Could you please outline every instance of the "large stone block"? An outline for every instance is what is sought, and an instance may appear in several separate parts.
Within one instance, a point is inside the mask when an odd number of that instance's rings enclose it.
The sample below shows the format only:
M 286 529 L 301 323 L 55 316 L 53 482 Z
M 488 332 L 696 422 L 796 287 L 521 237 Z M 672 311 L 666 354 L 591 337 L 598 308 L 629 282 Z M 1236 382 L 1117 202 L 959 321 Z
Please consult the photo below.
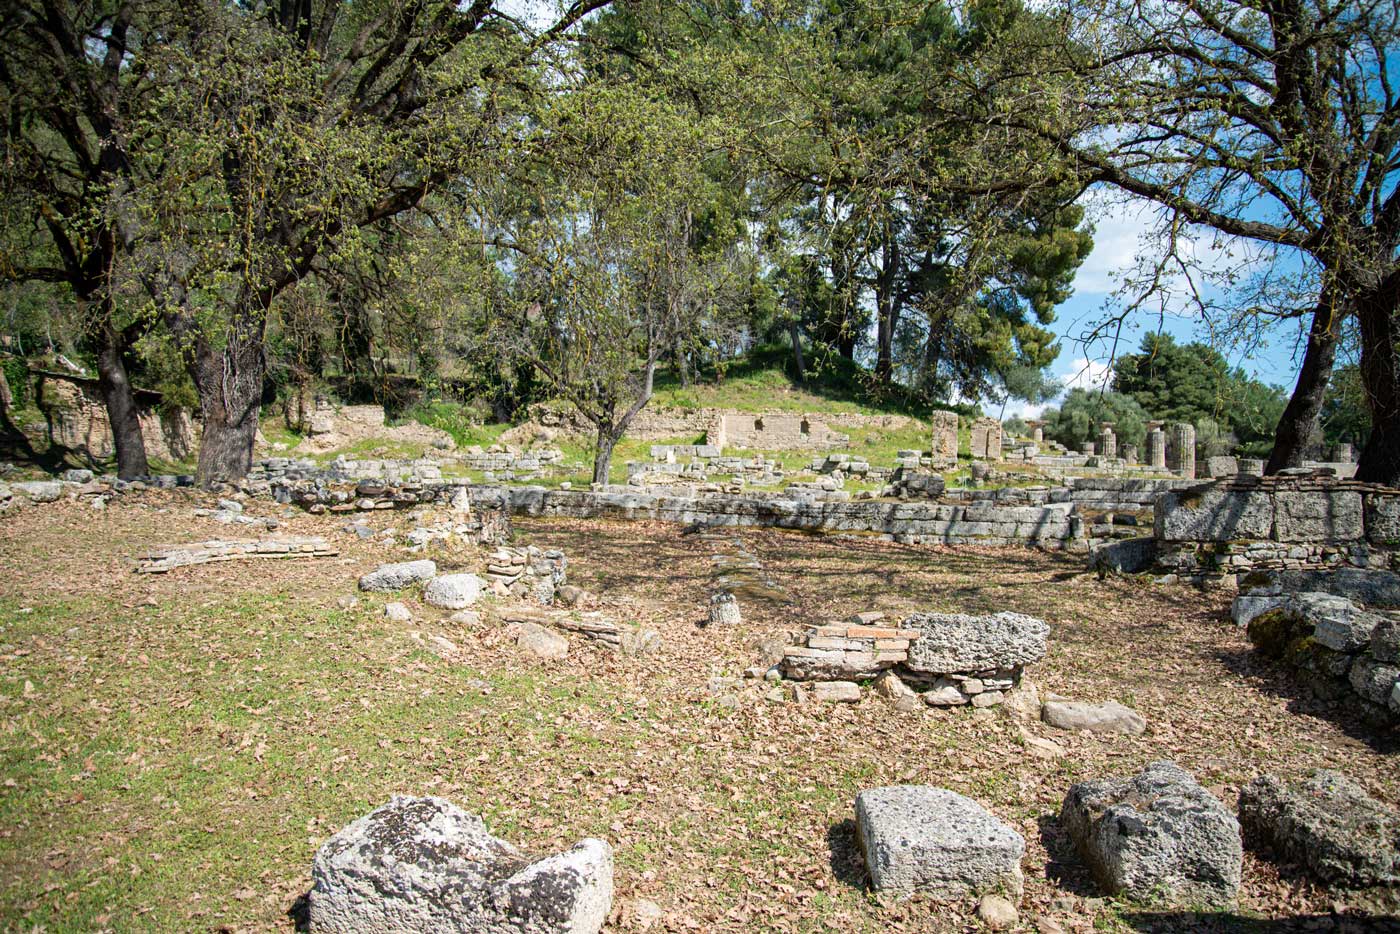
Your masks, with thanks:
M 609 914 L 613 892 L 612 851 L 606 842 L 589 838 L 563 852 L 535 861 L 510 844 L 490 835 L 479 817 L 466 813 L 442 798 L 396 796 L 387 804 L 343 828 L 320 848 L 313 863 L 309 929 L 315 934 L 405 934 L 434 931 L 480 934 L 597 934 Z
M 874 889 L 903 897 L 922 892 L 945 900 L 1001 890 L 1020 895 L 1023 881 L 1020 862 L 1025 850 L 1024 838 L 974 801 L 949 790 L 925 786 L 902 785 L 863 790 L 856 798 L 855 809 L 858 835 Z
M 1217 799 L 1199 785 L 1189 773 L 1170 762 L 1154 762 L 1135 776 L 1078 783 L 1070 787 L 1060 814 L 1060 822 L 1075 843 L 1093 873 L 1108 893 L 1142 901 L 1155 900 L 1178 905 L 1219 904 L 1234 901 L 1241 879 L 1242 847 L 1238 822 Z
M 432 578 L 424 589 L 424 601 L 432 606 L 444 609 L 458 610 L 463 609 L 475 603 L 481 594 L 483 581 L 474 573 L 455 573 Z
M 901 628 L 918 630 L 923 634 L 910 646 L 907 664 L 912 670 L 933 673 L 959 673 L 998 669 L 1009 669 L 1038 661 L 1046 655 L 1049 626 L 1042 620 L 1019 614 L 1004 612 L 989 616 L 974 616 L 959 614 L 915 614 L 901 622 Z
M 1283 542 L 1350 541 L 1361 539 L 1364 534 L 1361 494 L 1351 491 L 1333 490 L 1329 491 L 1280 491 L 1275 494 L 1275 538 Z
M 1371 607 L 1400 607 L 1400 574 L 1382 569 L 1340 568 L 1333 570 L 1272 570 L 1251 572 L 1242 576 L 1239 581 L 1240 593 L 1254 595 L 1277 595 L 1308 591 L 1330 593 Z
M 1303 866 L 1324 883 L 1352 887 L 1400 884 L 1400 815 L 1384 806 L 1343 775 L 1332 770 L 1317 770 L 1301 782 L 1287 783 L 1271 774 L 1258 777 L 1241 791 L 1239 802 L 1240 822 L 1251 848 L 1264 848 L 1280 859 Z
M 1154 519 L 1154 531 L 1157 538 L 1164 541 L 1227 541 L 1241 539 L 1269 539 L 1274 521 L 1274 501 L 1268 493 L 1253 491 L 1232 491 L 1207 488 L 1203 490 L 1165 493 L 1157 500 Z
M 418 581 L 430 579 L 436 575 L 436 563 L 430 560 L 419 560 L 382 565 L 374 571 L 360 577 L 358 584 L 360 590 L 370 592 L 389 592 L 398 590 Z
M 1365 496 L 1365 511 L 1364 518 L 1367 538 L 1374 544 L 1400 545 L 1400 495 L 1373 493 Z

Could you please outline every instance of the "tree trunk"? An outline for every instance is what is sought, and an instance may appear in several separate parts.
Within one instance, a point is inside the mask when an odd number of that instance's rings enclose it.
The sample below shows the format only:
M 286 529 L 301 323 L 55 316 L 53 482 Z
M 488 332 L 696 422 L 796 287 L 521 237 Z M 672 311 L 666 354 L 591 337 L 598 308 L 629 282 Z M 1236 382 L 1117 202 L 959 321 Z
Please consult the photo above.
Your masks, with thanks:
M 29 439 L 10 417 L 10 411 L 14 405 L 14 399 L 4 370 L 0 367 L 0 450 L 13 450 L 27 460 L 35 461 L 39 459 Z
M 891 224 L 888 220 L 885 225 L 882 247 L 881 270 L 876 282 L 877 352 L 875 376 L 883 384 L 887 385 L 892 381 L 893 365 L 893 345 L 894 333 L 898 323 L 899 307 L 895 288 L 900 261 L 898 242 L 895 238 Z
M 100 389 L 108 415 L 117 459 L 118 476 L 125 480 L 149 475 L 150 471 L 134 394 L 123 359 L 125 341 L 112 323 L 109 310 L 103 314 L 98 334 L 97 363 Z
M 1400 303 L 1400 272 L 1396 272 L 1371 293 L 1358 297 L 1355 304 L 1361 337 L 1360 372 L 1370 411 L 1372 426 L 1371 433 L 1358 462 L 1356 480 L 1400 487 L 1400 358 L 1400 315 L 1397 308 Z
M 609 483 L 609 473 L 613 450 L 623 431 L 622 426 L 608 423 L 598 423 L 597 444 L 595 452 L 593 475 L 593 483 L 602 485 Z
M 1332 371 L 1338 337 L 1335 325 L 1337 317 L 1335 304 L 1329 293 L 1323 293 L 1314 312 L 1304 359 L 1293 392 L 1277 426 L 1274 446 L 1265 470 L 1266 474 L 1276 474 L 1282 469 L 1301 466 L 1313 438 L 1318 434 L 1320 414 Z
M 196 478 L 199 485 L 207 487 L 219 481 L 237 481 L 251 470 L 254 443 L 257 431 L 265 370 L 263 338 L 264 315 L 242 315 L 231 329 L 224 347 L 215 349 L 202 334 L 195 340 L 188 367 L 199 395 L 203 423 Z
M 796 370 L 797 382 L 802 385 L 805 380 L 805 368 L 801 345 L 800 328 L 799 323 L 795 317 L 789 320 L 788 326 Z

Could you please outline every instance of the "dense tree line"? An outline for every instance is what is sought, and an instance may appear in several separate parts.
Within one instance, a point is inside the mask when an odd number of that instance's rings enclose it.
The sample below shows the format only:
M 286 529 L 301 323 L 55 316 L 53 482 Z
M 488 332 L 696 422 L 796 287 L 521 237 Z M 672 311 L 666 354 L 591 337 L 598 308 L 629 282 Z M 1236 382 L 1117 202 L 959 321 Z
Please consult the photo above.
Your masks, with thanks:
M 689 380 L 760 344 L 785 343 L 798 375 L 834 357 L 865 368 L 869 391 L 931 402 L 1045 400 L 1047 368 L 1060 352 L 1049 327 L 1093 241 L 1078 200 L 1088 186 L 1105 183 L 1159 202 L 1170 223 L 1205 225 L 1311 258 L 1300 301 L 1252 304 L 1240 320 L 1300 316 L 1313 323 L 1302 375 L 1288 405 L 1202 348 L 1160 342 L 1118 362 L 1118 392 L 1147 412 L 1167 408 L 1258 451 L 1278 429 L 1272 467 L 1294 462 L 1319 423 L 1341 424 L 1326 386 L 1338 342 L 1351 326 L 1361 358 L 1350 386 L 1371 414 L 1362 474 L 1397 481 L 1396 255 L 1399 119 L 1386 72 L 1369 64 L 1395 44 L 1394 9 L 1200 0 L 1158 7 L 1108 0 L 931 4 L 911 0 L 745 3 L 578 0 L 540 23 L 490 1 L 421 3 L 21 1 L 0 28 L 0 93 L 6 120 L 0 275 L 11 282 L 11 331 L 26 348 L 55 346 L 97 368 L 124 476 L 147 470 L 131 392 L 132 376 L 186 389 L 203 416 L 199 480 L 235 479 L 248 469 L 259 410 L 280 394 L 294 416 L 324 379 L 381 398 L 454 386 L 497 419 L 538 398 L 566 399 L 597 429 L 597 476 L 664 367 Z

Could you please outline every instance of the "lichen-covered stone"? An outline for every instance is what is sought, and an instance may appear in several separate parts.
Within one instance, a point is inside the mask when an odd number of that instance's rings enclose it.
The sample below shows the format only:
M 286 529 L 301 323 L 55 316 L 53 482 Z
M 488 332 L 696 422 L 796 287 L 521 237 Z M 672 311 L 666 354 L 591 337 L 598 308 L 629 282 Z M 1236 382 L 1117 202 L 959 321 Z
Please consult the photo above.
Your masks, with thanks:
M 1049 725 L 1062 730 L 1117 734 L 1135 736 L 1142 734 L 1146 726 L 1145 720 L 1137 711 L 1116 702 L 1092 703 L 1065 701 L 1046 701 L 1041 708 L 1041 719 Z
M 1354 887 L 1400 884 L 1400 815 L 1380 804 L 1342 774 L 1331 770 L 1317 770 L 1301 781 L 1289 783 L 1269 774 L 1256 778 L 1241 791 L 1239 803 L 1240 822 L 1250 847 L 1267 849 L 1280 859 L 1303 866 L 1325 883 Z
M 1235 900 L 1241 878 L 1242 848 L 1239 825 L 1235 818 L 1187 772 L 1171 762 L 1154 762 L 1134 776 L 1077 783 L 1070 788 L 1060 812 L 1060 821 L 1102 886 L 1108 893 L 1142 901 L 1157 900 L 1177 905 L 1222 904 Z
M 1186 491 L 1164 493 L 1158 500 L 1155 508 L 1154 527 L 1155 536 L 1162 541 L 1228 541 L 1238 539 L 1269 539 L 1274 519 L 1274 499 L 1266 492 L 1234 491 L 1206 488 Z
M 1400 573 L 1376 568 L 1358 568 L 1344 567 L 1333 570 L 1310 569 L 1260 570 L 1243 575 L 1239 581 L 1240 592 L 1245 594 L 1276 595 L 1304 592 L 1322 592 L 1348 598 L 1356 603 L 1374 608 L 1400 607 Z
M 1376 493 L 1366 495 L 1365 512 L 1365 522 L 1367 538 L 1374 544 L 1385 545 L 1400 545 L 1400 495 Z
M 458 610 L 463 609 L 475 603 L 479 598 L 484 582 L 474 573 L 457 573 L 434 577 L 424 589 L 424 601 L 430 605 L 441 609 Z
M 1347 598 L 1319 592 L 1304 592 L 1289 595 L 1281 606 L 1283 612 L 1293 615 L 1300 627 L 1310 627 L 1310 634 L 1319 644 L 1340 652 L 1355 652 L 1369 643 L 1372 631 L 1383 620 L 1379 615 L 1362 610 Z
M 1274 495 L 1275 511 L 1274 537 L 1280 542 L 1293 542 L 1355 541 L 1364 537 L 1361 493 L 1345 490 L 1307 491 L 1280 491 Z
M 1373 631 L 1370 642 L 1369 653 L 1376 661 L 1392 664 L 1400 663 L 1400 615 L 1393 615 L 1383 618 Z
M 949 790 L 925 786 L 902 785 L 863 790 L 857 797 L 855 807 L 858 835 L 874 889 L 903 897 L 923 892 L 937 898 L 958 898 L 996 891 L 1020 894 L 1023 881 L 1020 862 L 1025 850 L 1024 838 L 974 801 Z
M 1348 677 L 1353 688 L 1362 698 L 1385 707 L 1396 684 L 1400 679 L 1400 666 L 1379 662 L 1366 656 L 1360 656 L 1352 663 Z
M 360 590 L 370 592 L 389 592 L 402 589 L 416 582 L 434 577 L 437 571 L 436 564 L 430 560 L 418 560 L 407 562 L 385 564 L 360 578 L 358 584 Z
M 1004 612 L 989 616 L 974 616 L 959 614 L 917 614 L 904 620 L 900 627 L 920 631 L 921 635 L 909 648 L 907 665 L 911 670 L 932 673 L 974 672 L 991 669 L 1012 669 L 1041 660 L 1046 655 L 1049 626 L 1042 620 L 1019 614 Z
M 613 889 L 611 848 L 602 840 L 588 839 L 563 852 L 534 861 L 510 844 L 490 835 L 479 817 L 466 813 L 442 798 L 396 796 L 388 803 L 342 829 L 320 848 L 313 863 L 309 921 L 312 934 L 407 934 L 434 930 L 467 934 L 598 934 L 610 911 Z

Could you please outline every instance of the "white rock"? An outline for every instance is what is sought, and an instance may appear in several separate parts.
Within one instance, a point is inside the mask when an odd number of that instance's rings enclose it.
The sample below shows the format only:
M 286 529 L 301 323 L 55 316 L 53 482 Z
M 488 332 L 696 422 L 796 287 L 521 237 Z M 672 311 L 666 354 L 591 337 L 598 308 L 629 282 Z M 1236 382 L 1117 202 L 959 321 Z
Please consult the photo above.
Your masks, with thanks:
M 902 785 L 865 790 L 857 796 L 855 809 L 858 835 L 874 888 L 903 898 L 921 892 L 942 899 L 954 899 L 999 890 L 1019 895 L 1022 887 L 1021 859 L 1025 850 L 1024 838 L 972 800 L 949 790 L 925 786 Z
M 1017 924 L 1019 917 L 1015 904 L 1003 897 L 997 895 L 989 894 L 983 896 L 979 902 L 977 910 L 977 917 L 991 930 L 1003 930 L 1011 928 Z
M 384 610 L 384 617 L 392 621 L 401 622 L 412 621 L 412 615 L 407 606 L 399 602 L 393 602 L 385 605 Z
M 1097 704 L 1068 701 L 1048 701 L 1042 705 L 1042 720 L 1053 727 L 1065 730 L 1120 734 L 1135 736 L 1145 732 L 1145 720 L 1133 709 L 1114 702 Z
M 569 644 L 565 637 L 533 622 L 512 623 L 505 631 L 513 637 L 520 648 L 540 658 L 559 660 L 567 657 Z
M 430 579 L 436 575 L 437 569 L 435 563 L 429 559 L 415 561 L 386 564 L 360 578 L 358 584 L 361 591 L 386 592 L 398 590 L 418 581 Z
M 861 698 L 860 686 L 853 682 L 843 681 L 830 681 L 828 682 L 815 682 L 809 686 L 813 700 L 821 702 L 844 703 L 858 703 Z
M 453 573 L 432 578 L 424 588 L 424 601 L 430 605 L 441 609 L 456 610 L 464 609 L 478 601 L 484 583 L 477 575 L 470 573 Z
M 613 857 L 607 842 L 589 838 L 562 852 L 534 861 L 511 844 L 490 835 L 479 817 L 466 813 L 441 798 L 400 796 L 344 828 L 322 846 L 313 861 L 309 927 L 314 934 L 406 934 L 431 931 L 470 932 L 474 934 L 598 934 L 610 911 L 613 892 Z

